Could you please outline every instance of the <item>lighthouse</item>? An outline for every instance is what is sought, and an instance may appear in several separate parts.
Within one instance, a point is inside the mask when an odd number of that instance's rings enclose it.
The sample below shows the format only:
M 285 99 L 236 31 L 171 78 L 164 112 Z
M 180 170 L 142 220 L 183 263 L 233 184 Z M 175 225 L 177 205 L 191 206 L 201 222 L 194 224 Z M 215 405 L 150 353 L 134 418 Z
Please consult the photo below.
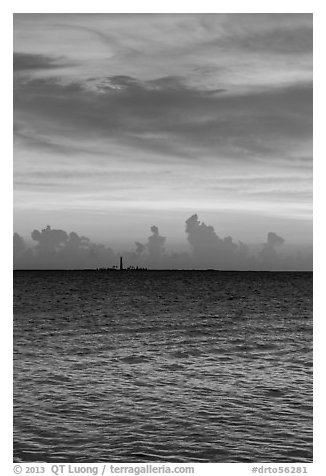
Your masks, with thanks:
M 120 259 L 120 270 L 123 270 L 123 260 L 121 256 Z

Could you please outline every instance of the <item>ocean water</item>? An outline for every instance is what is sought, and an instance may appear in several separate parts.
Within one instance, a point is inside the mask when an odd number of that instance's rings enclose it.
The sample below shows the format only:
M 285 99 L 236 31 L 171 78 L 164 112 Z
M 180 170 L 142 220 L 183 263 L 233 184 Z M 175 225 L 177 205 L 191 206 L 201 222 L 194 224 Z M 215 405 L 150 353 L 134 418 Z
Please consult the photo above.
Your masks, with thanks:
M 93 271 L 15 271 L 14 277 L 14 462 L 142 462 L 153 461 L 178 462 L 312 462 L 312 273 L 295 273 L 187 271 L 107 272 Z

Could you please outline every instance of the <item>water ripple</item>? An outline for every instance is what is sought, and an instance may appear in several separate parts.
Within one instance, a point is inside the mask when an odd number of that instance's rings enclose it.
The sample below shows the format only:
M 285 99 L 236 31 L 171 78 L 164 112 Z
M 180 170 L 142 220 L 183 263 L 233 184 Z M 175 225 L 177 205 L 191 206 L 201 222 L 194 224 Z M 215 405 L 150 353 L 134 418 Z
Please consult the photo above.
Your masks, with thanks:
M 312 276 L 308 273 L 226 273 L 192 272 L 100 273 L 90 272 L 14 272 L 14 458 L 16 462 L 136 462 L 155 461 L 188 462 L 309 462 L 312 458 Z

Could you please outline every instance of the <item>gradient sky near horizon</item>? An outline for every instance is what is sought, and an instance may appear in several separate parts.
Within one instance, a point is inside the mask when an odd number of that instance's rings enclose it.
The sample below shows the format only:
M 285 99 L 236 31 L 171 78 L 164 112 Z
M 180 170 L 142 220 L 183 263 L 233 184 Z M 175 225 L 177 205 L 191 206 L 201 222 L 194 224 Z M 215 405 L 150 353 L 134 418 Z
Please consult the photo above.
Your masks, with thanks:
M 278 233 L 289 243 L 312 245 L 312 15 L 306 14 L 14 14 L 14 230 L 27 237 L 32 230 L 47 225 L 79 233 L 112 246 L 131 243 L 148 236 L 150 226 L 157 225 L 170 244 L 187 247 L 183 223 L 194 212 L 221 236 L 231 235 L 235 241 L 261 243 L 270 231 Z

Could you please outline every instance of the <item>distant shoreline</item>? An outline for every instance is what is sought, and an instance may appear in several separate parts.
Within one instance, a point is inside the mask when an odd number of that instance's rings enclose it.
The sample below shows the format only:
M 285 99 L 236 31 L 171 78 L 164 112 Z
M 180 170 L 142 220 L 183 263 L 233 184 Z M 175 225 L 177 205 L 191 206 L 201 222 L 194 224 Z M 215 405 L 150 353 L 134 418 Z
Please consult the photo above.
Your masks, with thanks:
M 313 273 L 313 270 L 232 270 L 204 269 L 137 269 L 125 269 L 121 270 L 111 269 L 98 269 L 94 268 L 74 269 L 52 269 L 13 269 L 13 272 L 87 272 L 112 273 L 122 274 L 129 273 L 135 273 L 168 272 L 202 272 L 225 273 Z

